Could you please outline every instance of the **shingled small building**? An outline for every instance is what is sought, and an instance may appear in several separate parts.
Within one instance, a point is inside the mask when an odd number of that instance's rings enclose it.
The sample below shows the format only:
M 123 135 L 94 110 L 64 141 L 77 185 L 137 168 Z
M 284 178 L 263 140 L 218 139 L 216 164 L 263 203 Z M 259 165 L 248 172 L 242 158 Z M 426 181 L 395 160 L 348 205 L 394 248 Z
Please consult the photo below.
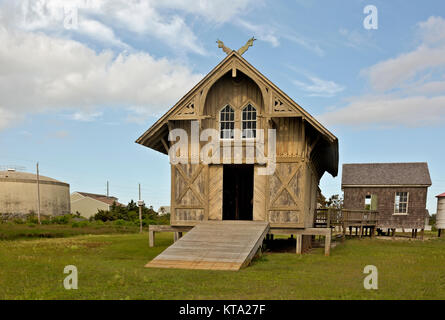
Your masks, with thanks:
M 425 218 L 427 214 L 426 204 L 428 188 L 432 185 L 427 163 L 373 163 L 371 164 L 344 164 L 342 175 L 342 189 L 344 192 L 344 207 L 353 210 L 358 210 L 369 209 L 378 211 L 379 215 L 377 228 L 383 229 L 394 229 L 398 228 L 407 229 L 425 229 Z

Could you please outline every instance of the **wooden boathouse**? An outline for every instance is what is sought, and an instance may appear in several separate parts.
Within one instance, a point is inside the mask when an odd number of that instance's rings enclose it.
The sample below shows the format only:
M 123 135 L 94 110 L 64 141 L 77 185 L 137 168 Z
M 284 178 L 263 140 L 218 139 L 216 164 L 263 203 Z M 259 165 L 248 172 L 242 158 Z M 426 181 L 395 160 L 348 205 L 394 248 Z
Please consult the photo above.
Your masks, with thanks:
M 236 269 L 246 264 L 267 234 L 284 234 L 295 235 L 297 239 L 297 252 L 301 253 L 308 246 L 312 235 L 326 235 L 326 241 L 330 243 L 330 228 L 314 228 L 314 221 L 317 204 L 317 193 L 320 180 L 325 171 L 335 177 L 338 172 L 338 139 L 313 117 L 242 57 L 242 51 L 226 50 L 227 55 L 222 61 L 143 134 L 136 142 L 147 147 L 170 156 L 171 170 L 171 226 L 151 227 L 150 234 L 152 245 L 155 231 L 176 231 L 176 239 L 185 231 L 192 230 L 165 252 L 165 260 L 159 259 L 157 267 L 182 267 L 228 269 Z M 203 257 L 201 248 L 192 247 L 198 243 L 214 253 L 217 247 L 232 246 L 236 241 L 244 255 L 235 250 L 226 256 L 239 257 L 235 259 L 213 259 Z M 217 261 L 237 261 L 234 265 L 217 264 Z M 186 135 L 178 136 L 175 129 L 181 129 Z M 240 229 L 234 227 L 238 221 L 244 226 Z M 248 236 L 249 230 L 256 235 L 252 238 Z M 238 233 L 230 239 L 230 231 Z M 256 153 L 249 152 L 253 144 Z M 178 143 L 186 138 L 188 144 Z M 217 244 L 212 242 L 215 238 L 219 239 Z M 212 161 L 204 161 L 206 156 Z

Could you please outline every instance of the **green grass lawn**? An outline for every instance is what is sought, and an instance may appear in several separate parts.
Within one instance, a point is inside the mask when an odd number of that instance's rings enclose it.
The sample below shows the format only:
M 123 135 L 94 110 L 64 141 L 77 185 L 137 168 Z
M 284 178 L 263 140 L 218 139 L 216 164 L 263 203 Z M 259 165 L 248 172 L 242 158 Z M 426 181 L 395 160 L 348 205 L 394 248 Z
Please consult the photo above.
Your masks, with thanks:
M 39 225 L 33 224 L 0 223 L 0 240 L 13 240 L 22 239 L 45 238 L 58 238 L 76 236 L 76 235 L 99 234 L 134 233 L 140 230 L 135 226 L 121 226 L 109 224 L 90 224 L 86 226 L 72 227 L 72 223 L 63 225 L 59 224 Z
M 330 257 L 324 257 L 321 249 L 314 249 L 311 253 L 301 256 L 290 253 L 266 253 L 240 272 L 160 269 L 143 268 L 145 264 L 172 243 L 172 234 L 157 234 L 156 248 L 148 248 L 148 234 L 84 235 L 66 238 L 0 241 L 0 299 L 445 299 L 445 239 L 437 239 L 425 241 L 400 241 L 369 239 L 349 240 L 333 249 Z M 379 290 L 366 291 L 363 286 L 363 270 L 366 265 L 375 265 L 379 272 Z M 63 270 L 66 265 L 76 265 L 79 273 L 78 290 L 64 290 L 63 285 Z

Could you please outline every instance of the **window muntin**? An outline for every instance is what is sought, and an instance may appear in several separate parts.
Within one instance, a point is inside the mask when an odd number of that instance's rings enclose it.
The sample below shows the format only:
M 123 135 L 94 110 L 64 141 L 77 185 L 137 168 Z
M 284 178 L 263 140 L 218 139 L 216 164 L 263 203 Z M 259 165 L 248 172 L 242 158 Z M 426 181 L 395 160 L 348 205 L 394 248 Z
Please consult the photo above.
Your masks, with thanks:
M 223 139 L 233 139 L 234 137 L 234 110 L 228 105 L 227 104 L 220 112 L 220 138 Z
M 408 205 L 409 193 L 407 192 L 396 192 L 395 196 L 395 200 L 394 213 L 397 214 L 407 214 L 408 212 Z
M 256 109 L 250 104 L 248 104 L 242 111 L 242 138 L 246 138 L 247 139 L 252 138 L 256 138 L 256 124 L 257 126 L 256 120 L 257 116 L 256 113 Z

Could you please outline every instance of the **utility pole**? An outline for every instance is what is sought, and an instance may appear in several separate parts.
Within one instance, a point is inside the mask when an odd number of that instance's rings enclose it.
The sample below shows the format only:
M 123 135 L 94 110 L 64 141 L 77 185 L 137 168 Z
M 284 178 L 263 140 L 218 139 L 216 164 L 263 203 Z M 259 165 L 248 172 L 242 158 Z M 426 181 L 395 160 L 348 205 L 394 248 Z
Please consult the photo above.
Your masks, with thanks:
M 109 181 L 107 181 L 107 193 L 106 194 L 108 199 L 109 195 Z
M 38 161 L 36 165 L 37 179 L 37 186 L 38 204 L 38 223 L 41 224 L 40 213 L 41 215 L 40 200 L 40 187 L 39 170 L 39 164 Z
M 142 226 L 142 208 L 144 205 L 144 201 L 142 201 L 141 196 L 141 185 L 139 182 L 139 199 L 138 203 L 139 209 L 139 216 L 140 228 L 140 232 L 141 234 L 143 229 Z

